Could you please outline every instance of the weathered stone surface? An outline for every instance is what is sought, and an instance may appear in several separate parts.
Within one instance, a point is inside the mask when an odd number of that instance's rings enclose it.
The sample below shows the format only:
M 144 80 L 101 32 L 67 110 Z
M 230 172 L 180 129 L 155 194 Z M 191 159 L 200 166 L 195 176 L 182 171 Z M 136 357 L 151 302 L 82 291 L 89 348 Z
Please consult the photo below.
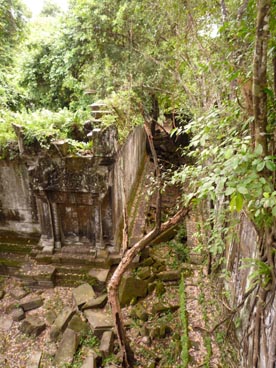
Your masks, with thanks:
M 149 283 L 148 286 L 148 293 L 150 294 L 155 290 L 156 286 L 156 281 Z
M 148 282 L 144 280 L 137 279 L 133 277 L 132 277 L 127 276 L 122 279 L 119 290 L 119 298 L 121 306 L 124 306 L 130 303 L 133 298 L 141 297 L 145 297 L 147 294 L 147 290 Z
M 71 329 L 76 332 L 79 336 L 84 336 L 88 334 L 89 328 L 86 322 L 81 319 L 80 315 L 76 314 L 72 317 L 72 318 L 68 324 L 68 328 Z
M 96 358 L 97 358 L 96 354 L 92 351 L 90 351 L 83 364 L 81 367 L 82 368 L 96 368 L 97 364 L 96 366 Z
M 37 316 L 27 316 L 25 320 L 24 320 L 19 328 L 21 332 L 31 335 L 37 336 L 41 334 L 44 330 L 46 328 L 46 324 Z
M 50 330 L 50 339 L 53 341 L 55 341 L 59 336 L 66 328 L 70 320 L 71 319 L 75 312 L 75 310 L 67 306 L 66 306 L 57 317 L 55 321 Z
M 54 310 L 50 310 L 46 312 L 45 317 L 47 324 L 52 325 L 56 319 L 57 317 L 56 312 Z
M 145 267 L 143 267 L 138 271 L 137 276 L 141 279 L 143 280 L 148 279 L 151 275 L 151 270 L 149 266 Z
M 151 257 L 147 257 L 149 258 L 143 259 L 143 260 L 140 264 L 141 267 L 152 266 L 154 262 L 154 261 Z
M 38 351 L 36 352 L 32 352 L 32 354 L 28 361 L 27 360 L 26 368 L 39 368 L 42 355 L 42 352 Z
M 160 297 L 161 296 L 166 292 L 166 289 L 162 281 L 158 280 L 156 283 L 156 295 Z
M 89 276 L 95 277 L 99 282 L 101 282 L 105 283 L 107 280 L 108 275 L 109 273 L 109 269 L 97 269 L 95 268 L 89 271 Z
M 83 310 L 87 309 L 100 308 L 104 307 L 107 301 L 107 294 L 104 294 L 96 298 L 93 298 L 85 303 L 81 308 Z
M 105 331 L 102 336 L 99 350 L 102 354 L 102 356 L 106 358 L 109 354 L 110 355 L 113 349 L 113 339 L 114 341 L 113 331 L 109 330 L 111 331 Z
M 167 334 L 171 333 L 171 327 L 168 325 L 164 323 L 161 323 L 152 328 L 150 332 L 150 336 L 152 339 L 157 338 L 164 338 Z
M 77 349 L 79 341 L 78 342 L 78 337 L 76 332 L 68 328 L 67 328 L 64 333 L 56 354 L 55 359 L 55 363 L 56 367 L 64 367 L 65 365 L 72 364 L 74 357 L 74 355 Z
M 5 313 L 9 314 L 15 309 L 18 307 L 18 303 L 17 302 L 13 302 L 9 304 L 5 307 Z
M 176 281 L 180 280 L 181 272 L 182 271 L 176 270 L 171 270 L 169 271 L 164 271 L 157 274 L 158 279 L 162 280 L 163 281 Z
M 12 297 L 18 300 L 23 298 L 29 294 L 29 292 L 28 292 L 21 287 L 17 287 L 12 290 L 11 291 L 10 293 Z
M 133 318 L 137 318 L 143 321 L 147 321 L 148 319 L 148 314 L 144 306 L 140 303 L 137 304 L 137 305 L 132 308 L 131 313 L 131 317 Z
M 10 316 L 4 315 L 0 315 L 0 330 L 7 331 L 12 327 L 13 322 L 12 318 L 8 317 Z
M 95 336 L 99 337 L 100 338 L 104 332 L 105 331 L 110 330 L 114 326 L 112 318 L 110 314 L 104 311 L 100 310 L 99 310 L 88 309 L 84 311 L 84 314 L 88 321 Z
M 161 302 L 158 302 L 153 305 L 151 309 L 153 315 L 154 314 L 158 314 L 163 313 L 169 311 L 174 311 L 178 309 L 179 308 L 179 304 L 175 304 L 173 305 L 169 304 L 165 304 Z
M 27 311 L 41 307 L 43 304 L 43 299 L 39 297 L 30 295 L 27 295 L 26 297 L 20 300 L 20 307 L 22 307 L 24 311 Z
M 95 293 L 92 287 L 92 286 L 87 283 L 86 283 L 79 286 L 72 291 L 73 297 L 74 300 L 77 306 L 79 307 L 86 303 L 88 301 L 94 298 L 95 298 Z
M 166 270 L 166 265 L 164 263 L 157 261 L 153 264 L 152 269 L 153 273 L 155 273 L 162 272 Z
M 19 308 L 21 307 L 15 309 L 11 311 L 11 316 L 13 320 L 14 321 L 20 321 L 24 319 L 25 318 L 25 314 L 23 308 Z
M 3 299 L 3 298 L 5 294 L 6 293 L 2 290 L 0 290 L 0 300 Z

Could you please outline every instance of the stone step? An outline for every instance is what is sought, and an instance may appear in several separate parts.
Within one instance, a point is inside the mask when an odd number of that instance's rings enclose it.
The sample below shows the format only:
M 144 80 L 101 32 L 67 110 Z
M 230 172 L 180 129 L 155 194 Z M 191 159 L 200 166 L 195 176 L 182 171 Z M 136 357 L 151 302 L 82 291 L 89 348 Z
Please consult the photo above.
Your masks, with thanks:
M 19 270 L 15 276 L 21 279 L 24 285 L 34 289 L 39 288 L 51 288 L 55 286 L 55 280 L 56 268 L 51 265 L 40 265 L 32 260 L 25 263 Z
M 22 254 L 30 254 L 32 250 L 33 245 L 28 244 L 16 243 L 11 243 L 1 242 L 0 240 L 0 252 L 3 253 Z
M 13 253 L 2 253 L 1 251 L 0 256 L 0 275 L 15 276 L 22 265 L 24 264 L 26 255 L 25 254 Z

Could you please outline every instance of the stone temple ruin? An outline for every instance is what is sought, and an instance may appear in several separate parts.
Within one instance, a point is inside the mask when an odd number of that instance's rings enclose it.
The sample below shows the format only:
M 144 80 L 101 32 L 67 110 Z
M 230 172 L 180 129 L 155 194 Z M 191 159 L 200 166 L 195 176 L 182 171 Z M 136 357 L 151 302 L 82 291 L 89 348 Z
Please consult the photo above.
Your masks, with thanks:
M 62 269 L 68 266 L 67 273 L 79 264 L 79 268 L 95 266 L 109 267 L 120 259 L 120 243 L 123 208 L 133 195 L 138 175 L 143 166 L 146 150 L 146 137 L 142 127 L 136 127 L 123 146 L 119 148 L 116 127 L 112 126 L 102 128 L 100 123 L 102 115 L 108 112 L 103 104 L 92 104 L 92 120 L 87 135 L 93 142 L 93 154 L 71 155 L 67 141 L 51 141 L 49 150 L 39 146 L 38 142 L 26 148 L 23 137 L 23 127 L 13 124 L 18 140 L 19 156 L 0 160 L 0 274 L 23 276 L 30 275 L 29 284 L 35 286 L 42 284 L 51 286 L 57 283 Z M 51 264 L 53 272 L 46 279 L 37 275 L 50 272 L 51 267 L 42 266 Z M 29 267 L 26 263 L 26 254 L 29 262 L 36 262 Z M 33 275 L 34 269 L 38 270 L 36 276 Z

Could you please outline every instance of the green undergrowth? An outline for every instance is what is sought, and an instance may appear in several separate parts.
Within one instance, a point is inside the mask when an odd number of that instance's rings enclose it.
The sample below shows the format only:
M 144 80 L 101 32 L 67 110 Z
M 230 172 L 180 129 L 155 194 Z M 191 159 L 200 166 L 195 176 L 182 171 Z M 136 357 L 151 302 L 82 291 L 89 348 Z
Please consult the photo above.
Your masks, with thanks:
M 0 114 L 0 144 L 2 157 L 12 144 L 17 141 L 15 132 L 11 124 L 15 124 L 22 127 L 22 132 L 25 146 L 30 146 L 36 142 L 38 142 L 42 148 L 49 148 L 49 144 L 53 141 L 58 140 L 65 140 L 73 149 L 80 150 L 91 149 L 91 143 L 85 141 L 86 137 L 83 131 L 83 122 L 91 115 L 86 111 L 71 112 L 67 109 L 65 109 L 55 112 L 45 109 L 32 112 L 12 112 L 4 109 Z

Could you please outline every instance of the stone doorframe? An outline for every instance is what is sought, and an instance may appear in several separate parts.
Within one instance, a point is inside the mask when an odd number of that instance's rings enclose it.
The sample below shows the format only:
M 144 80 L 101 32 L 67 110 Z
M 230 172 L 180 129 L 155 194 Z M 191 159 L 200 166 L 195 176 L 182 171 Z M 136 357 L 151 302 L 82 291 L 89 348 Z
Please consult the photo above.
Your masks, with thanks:
M 91 243 L 89 244 L 90 248 L 105 249 L 105 245 L 103 241 L 102 216 L 102 206 L 99 194 L 80 193 L 54 192 L 41 190 L 35 192 L 39 220 L 41 228 L 41 236 L 39 244 L 45 250 L 52 251 L 60 249 L 64 245 L 64 235 L 62 229 L 62 225 L 66 219 L 60 218 L 60 214 L 58 208 L 59 205 L 69 205 L 73 206 L 82 205 L 91 207 L 91 222 L 93 219 L 93 233 L 90 234 Z M 72 245 L 77 244 L 73 242 Z

